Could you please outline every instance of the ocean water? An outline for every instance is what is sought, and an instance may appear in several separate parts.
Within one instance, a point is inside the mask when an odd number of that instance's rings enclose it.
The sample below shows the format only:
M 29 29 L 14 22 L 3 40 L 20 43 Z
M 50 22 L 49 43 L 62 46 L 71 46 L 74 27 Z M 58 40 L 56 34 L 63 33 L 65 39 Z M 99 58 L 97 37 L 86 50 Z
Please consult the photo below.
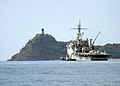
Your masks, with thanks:
M 120 86 L 120 61 L 112 61 L 90 62 L 86 62 L 68 61 L 13 61 L 15 62 L 11 61 L 7 62 L 8 61 L 1 61 L 0 64 L 0 86 Z

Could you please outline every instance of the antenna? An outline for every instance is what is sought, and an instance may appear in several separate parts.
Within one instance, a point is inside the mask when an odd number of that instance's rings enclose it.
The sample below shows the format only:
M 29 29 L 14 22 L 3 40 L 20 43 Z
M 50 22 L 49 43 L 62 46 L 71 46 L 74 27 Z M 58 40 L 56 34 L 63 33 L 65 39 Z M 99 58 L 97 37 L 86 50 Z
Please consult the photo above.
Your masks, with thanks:
M 84 29 L 88 29 L 86 28 L 81 28 L 81 21 L 80 18 L 77 26 L 79 27 L 75 28 L 71 28 L 73 29 L 77 29 L 78 30 L 77 37 L 79 39 L 83 38 L 82 37 L 81 30 Z
M 78 26 L 79 29 L 81 26 L 81 20 L 79 18 L 79 22 L 77 26 Z

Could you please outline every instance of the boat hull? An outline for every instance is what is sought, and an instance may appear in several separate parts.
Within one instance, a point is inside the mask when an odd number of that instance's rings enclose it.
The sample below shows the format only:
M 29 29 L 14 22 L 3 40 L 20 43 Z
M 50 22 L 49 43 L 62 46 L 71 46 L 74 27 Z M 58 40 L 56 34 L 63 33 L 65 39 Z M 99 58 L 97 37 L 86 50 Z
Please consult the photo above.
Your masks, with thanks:
M 93 54 L 83 53 L 85 54 L 81 53 L 76 53 L 78 54 L 73 54 L 71 58 L 67 59 L 67 61 L 107 61 L 109 56 L 109 54 Z
M 109 56 L 110 55 L 92 55 L 91 57 L 91 61 L 107 61 Z

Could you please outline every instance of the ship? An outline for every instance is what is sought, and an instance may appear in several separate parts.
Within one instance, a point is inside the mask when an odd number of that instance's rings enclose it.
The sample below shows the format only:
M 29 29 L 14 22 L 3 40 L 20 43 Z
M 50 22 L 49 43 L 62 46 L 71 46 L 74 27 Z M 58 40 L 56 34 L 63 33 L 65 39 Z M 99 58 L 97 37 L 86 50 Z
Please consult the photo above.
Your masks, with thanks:
M 65 58 L 61 58 L 68 61 L 107 61 L 109 56 L 111 55 L 105 52 L 101 52 L 100 50 L 95 50 L 94 47 L 95 42 L 101 32 L 99 30 L 99 32 L 93 41 L 93 39 L 88 39 L 87 37 L 84 41 L 83 36 L 84 35 L 83 30 L 81 34 L 81 30 L 86 29 L 88 28 L 83 28 L 81 27 L 81 23 L 79 19 L 79 25 L 78 23 L 77 28 L 73 28 L 71 29 L 75 29 L 77 30 L 77 34 L 76 34 L 77 36 L 75 40 L 70 40 L 67 44 L 66 46 L 67 50 L 67 54 Z

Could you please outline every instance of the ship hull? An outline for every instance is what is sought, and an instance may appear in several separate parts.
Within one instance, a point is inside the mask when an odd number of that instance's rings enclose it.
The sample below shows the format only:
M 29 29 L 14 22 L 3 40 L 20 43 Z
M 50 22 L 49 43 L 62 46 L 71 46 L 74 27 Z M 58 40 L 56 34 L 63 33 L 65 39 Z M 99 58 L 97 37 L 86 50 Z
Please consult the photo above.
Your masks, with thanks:
M 70 56 L 71 59 L 67 59 L 67 61 L 107 61 L 109 56 L 108 54 L 93 54 L 83 53 L 85 54 L 81 53 L 76 53 L 78 54 L 73 54 L 71 58 Z
M 109 56 L 110 55 L 92 55 L 91 57 L 91 61 L 107 61 Z

